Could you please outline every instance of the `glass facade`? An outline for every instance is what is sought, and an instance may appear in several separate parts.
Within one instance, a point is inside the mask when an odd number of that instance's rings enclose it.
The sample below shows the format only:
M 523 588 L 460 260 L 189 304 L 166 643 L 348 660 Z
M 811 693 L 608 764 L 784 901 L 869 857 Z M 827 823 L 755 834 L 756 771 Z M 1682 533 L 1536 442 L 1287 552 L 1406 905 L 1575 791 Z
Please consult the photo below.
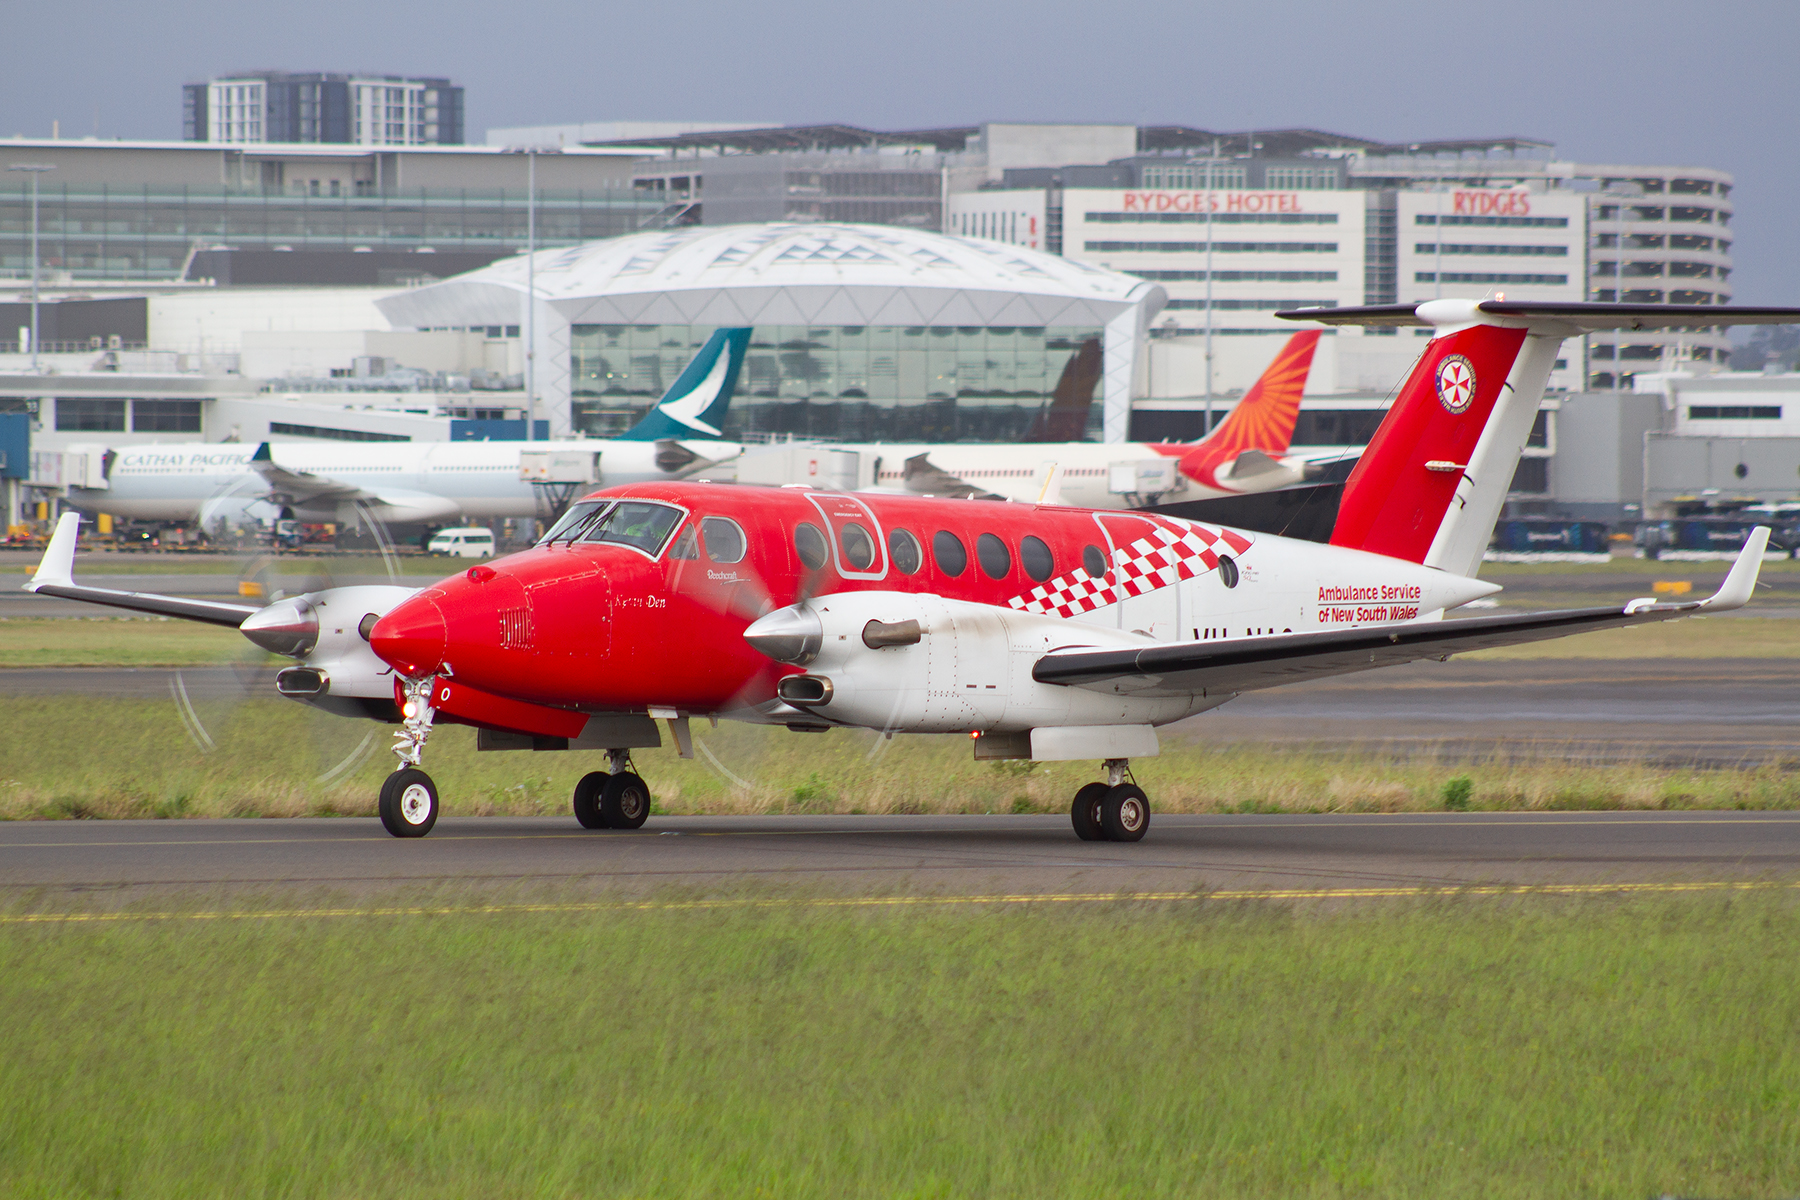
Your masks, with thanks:
M 753 334 L 726 427 L 727 435 L 788 434 L 860 441 L 1014 441 L 1023 438 L 1062 386 L 1064 403 L 1093 401 L 1098 395 L 1101 331 L 1098 327 L 812 326 L 758 326 Z M 714 330 L 710 325 L 576 325 L 572 330 L 573 415 L 576 428 L 594 436 L 615 436 L 634 424 L 665 391 Z M 1088 410 L 1088 437 L 1099 437 L 1101 410 L 1097 403 Z
M 191 250 L 221 244 L 242 248 L 414 250 L 426 245 L 434 249 L 523 249 L 527 240 L 526 190 L 424 189 L 385 195 L 316 196 L 282 191 L 90 188 L 42 185 L 39 222 L 43 269 L 69 272 L 74 279 L 178 277 Z M 539 247 L 556 247 L 634 232 L 661 207 L 655 198 L 624 187 L 581 191 L 538 191 L 537 234 Z M 0 272 L 17 277 L 30 275 L 30 186 L 13 179 L 0 192 Z

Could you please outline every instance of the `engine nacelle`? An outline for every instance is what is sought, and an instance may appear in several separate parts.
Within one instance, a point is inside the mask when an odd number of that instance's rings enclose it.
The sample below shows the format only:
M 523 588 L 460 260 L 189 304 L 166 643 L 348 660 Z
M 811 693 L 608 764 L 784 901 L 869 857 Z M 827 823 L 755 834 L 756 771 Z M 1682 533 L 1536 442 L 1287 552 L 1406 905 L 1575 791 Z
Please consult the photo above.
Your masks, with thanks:
M 1136 697 L 1040 683 L 1032 678 L 1033 664 L 1052 650 L 1138 648 L 1156 644 L 1145 636 L 930 595 L 873 591 L 827 595 L 768 614 L 746 629 L 746 641 L 776 660 L 805 666 L 808 674 L 783 678 L 777 693 L 788 703 L 838 723 L 899 732 L 1016 732 L 1042 727 L 1162 724 L 1221 704 L 1230 697 Z
M 374 654 L 367 636 L 378 618 L 415 593 L 416 589 L 396 586 L 349 586 L 325 589 L 277 601 L 243 621 L 239 631 L 261 647 L 298 660 L 277 674 L 276 685 L 279 694 L 346 716 L 385 716 L 394 701 L 393 668 Z

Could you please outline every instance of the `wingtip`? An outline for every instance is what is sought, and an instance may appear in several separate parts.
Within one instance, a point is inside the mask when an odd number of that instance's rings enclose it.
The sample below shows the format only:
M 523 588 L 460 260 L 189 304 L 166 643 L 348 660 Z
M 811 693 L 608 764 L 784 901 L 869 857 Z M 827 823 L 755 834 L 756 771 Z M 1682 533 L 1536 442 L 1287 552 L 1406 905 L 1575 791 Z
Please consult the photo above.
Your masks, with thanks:
M 1714 595 L 1701 602 L 1699 609 L 1706 612 L 1730 611 L 1743 607 L 1750 600 L 1761 569 L 1763 554 L 1766 550 L 1771 532 L 1771 527 L 1759 525 L 1753 528 L 1724 581 Z
M 79 533 L 80 513 L 72 511 L 62 514 L 37 569 L 25 590 L 34 592 L 46 585 L 73 586 L 72 567 Z

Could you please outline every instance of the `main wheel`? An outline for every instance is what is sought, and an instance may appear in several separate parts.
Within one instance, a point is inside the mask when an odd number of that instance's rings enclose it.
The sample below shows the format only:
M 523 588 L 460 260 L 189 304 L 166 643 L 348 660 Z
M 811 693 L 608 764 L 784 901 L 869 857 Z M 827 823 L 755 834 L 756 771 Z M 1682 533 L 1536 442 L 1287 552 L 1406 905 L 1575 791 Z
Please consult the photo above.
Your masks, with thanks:
M 574 789 L 572 805 L 574 814 L 581 827 L 588 829 L 599 829 L 608 827 L 601 809 L 601 796 L 606 783 L 612 777 L 604 772 L 591 772 L 581 778 Z
M 632 771 L 606 776 L 599 803 L 599 811 L 602 819 L 608 827 L 620 829 L 637 829 L 646 822 L 651 806 L 651 796 L 645 781 Z
M 1142 839 L 1149 826 L 1150 810 L 1146 794 L 1134 784 L 1122 784 L 1108 790 L 1101 805 L 1102 825 L 1109 840 L 1123 842 L 1134 842 Z
M 414 768 L 404 768 L 391 773 L 384 782 L 380 794 L 378 810 L 384 828 L 392 835 L 398 837 L 421 837 L 430 832 L 438 816 L 439 802 L 434 783 L 426 773 Z
M 1102 824 L 1102 808 L 1109 789 L 1106 784 L 1096 782 L 1083 786 L 1077 793 L 1071 806 L 1071 817 L 1075 833 L 1081 840 L 1088 841 L 1106 840 L 1107 835 Z

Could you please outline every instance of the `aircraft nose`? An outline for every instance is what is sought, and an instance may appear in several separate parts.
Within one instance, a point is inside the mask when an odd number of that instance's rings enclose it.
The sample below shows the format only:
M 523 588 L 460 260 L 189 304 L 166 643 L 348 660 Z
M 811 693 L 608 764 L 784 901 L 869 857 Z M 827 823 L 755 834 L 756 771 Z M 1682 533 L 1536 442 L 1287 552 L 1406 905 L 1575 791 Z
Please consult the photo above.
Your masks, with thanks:
M 417 596 L 403 602 L 376 622 L 369 635 L 370 644 L 377 655 L 405 675 L 417 675 L 435 672 L 441 665 L 445 654 L 447 634 L 446 623 L 436 603 L 431 598 Z

